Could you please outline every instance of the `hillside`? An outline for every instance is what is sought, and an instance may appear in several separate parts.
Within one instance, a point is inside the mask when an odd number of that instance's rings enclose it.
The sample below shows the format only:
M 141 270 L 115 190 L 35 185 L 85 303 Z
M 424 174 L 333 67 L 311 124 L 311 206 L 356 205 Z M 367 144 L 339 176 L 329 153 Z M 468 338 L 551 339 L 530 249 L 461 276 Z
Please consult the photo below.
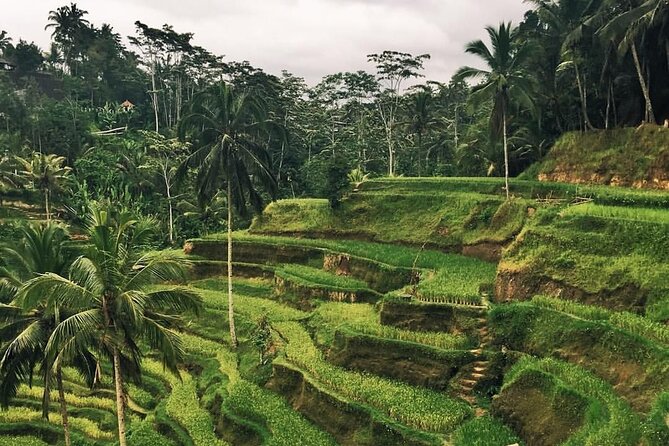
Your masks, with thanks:
M 656 247 L 666 245 L 669 235 L 669 211 L 664 210 L 668 193 L 598 186 L 586 187 L 556 183 L 515 180 L 510 184 L 515 198 L 506 203 L 501 194 L 502 181 L 483 179 L 405 179 L 389 180 L 383 179 L 368 182 L 345 200 L 337 211 L 332 211 L 324 200 L 285 200 L 271 204 L 250 228 L 252 233 L 308 237 L 351 238 L 404 244 L 418 247 L 425 246 L 499 262 L 496 284 L 496 299 L 501 300 L 531 299 L 536 294 L 550 294 L 647 315 L 656 321 L 669 320 L 669 286 L 667 282 L 667 251 Z
M 500 181 L 483 179 L 385 179 L 366 182 L 334 211 L 322 200 L 286 200 L 271 204 L 246 233 L 234 234 L 237 269 L 243 275 L 274 277 L 274 298 L 310 313 L 300 325 L 281 324 L 278 330 L 287 341 L 285 355 L 275 361 L 269 387 L 287 397 L 292 406 L 342 444 L 432 444 L 421 432 L 440 432 L 453 445 L 495 445 L 514 440 L 529 445 L 585 444 L 602 445 L 665 444 L 668 438 L 669 333 L 663 323 L 669 319 L 666 251 L 656 247 L 666 245 L 669 218 L 663 207 L 666 194 L 605 187 L 579 188 L 562 184 L 513 181 L 514 200 L 503 201 Z M 416 387 L 441 391 L 471 406 L 469 414 L 445 402 L 433 402 L 442 411 L 434 426 L 426 412 L 420 425 L 395 412 L 394 421 L 405 427 L 396 432 L 392 420 L 376 419 L 383 429 L 344 416 L 354 402 L 382 413 L 387 403 L 366 397 L 366 387 L 342 381 L 340 368 L 393 379 Z M 202 273 L 223 272 L 225 234 L 190 241 L 186 248 Z M 418 413 L 423 396 L 413 395 L 404 401 L 412 413 Z M 378 293 L 366 298 L 360 279 Z M 310 266 L 297 269 L 283 265 L 296 263 Z M 321 353 L 304 347 L 313 342 Z M 309 391 L 304 387 L 318 389 L 318 399 Z M 323 270 L 336 275 L 329 279 L 323 276 Z M 379 436 L 390 429 L 394 437 Z
M 455 446 L 540 445 L 665 445 L 669 437 L 669 332 L 665 323 L 669 318 L 668 257 L 663 247 L 669 239 L 669 219 L 665 193 L 599 186 L 587 188 L 533 181 L 512 181 L 513 199 L 505 202 L 499 179 L 381 179 L 366 182 L 333 212 L 325 200 L 285 200 L 270 204 L 249 230 L 233 233 L 235 311 L 240 347 L 234 351 L 228 337 L 225 233 L 187 241 L 181 258 L 193 266 L 188 286 L 204 299 L 204 311 L 187 324 L 181 340 L 188 357 L 178 376 L 164 370 L 156 360 L 145 360 L 143 381 L 129 384 L 129 444 L 136 446 L 173 445 L 451 445 Z M 79 445 L 113 445 L 115 419 L 109 370 L 103 370 L 103 381 L 91 390 L 72 368 L 65 368 L 64 378 L 74 442 Z M 36 378 L 32 388 L 23 385 L 9 410 L 0 413 L 0 444 L 25 445 L 57 444 L 62 439 L 56 403 L 49 423 L 40 420 L 39 408 L 42 382 Z M 18 210 L 6 211 L 5 218 L 13 218 Z
M 646 125 L 636 128 L 628 128 L 594 131 L 584 133 L 574 132 L 563 135 L 555 144 L 543 161 L 530 168 L 526 175 L 545 181 L 553 181 L 580 184 L 596 184 L 653 189 L 669 189 L 669 129 L 657 126 Z

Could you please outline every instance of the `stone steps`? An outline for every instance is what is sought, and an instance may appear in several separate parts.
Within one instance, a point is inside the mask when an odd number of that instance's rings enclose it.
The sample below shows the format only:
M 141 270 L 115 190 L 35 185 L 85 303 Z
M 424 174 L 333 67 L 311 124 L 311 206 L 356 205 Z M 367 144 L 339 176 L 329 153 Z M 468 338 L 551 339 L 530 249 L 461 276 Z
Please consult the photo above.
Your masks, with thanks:
M 477 406 L 477 399 L 474 390 L 479 382 L 485 377 L 491 362 L 482 357 L 485 350 L 488 346 L 492 339 L 488 327 L 486 318 L 481 317 L 476 319 L 477 325 L 476 331 L 479 337 L 479 346 L 469 351 L 478 357 L 477 361 L 472 362 L 469 369 L 456 381 L 457 396 L 474 407 L 476 417 L 484 416 L 488 410 Z

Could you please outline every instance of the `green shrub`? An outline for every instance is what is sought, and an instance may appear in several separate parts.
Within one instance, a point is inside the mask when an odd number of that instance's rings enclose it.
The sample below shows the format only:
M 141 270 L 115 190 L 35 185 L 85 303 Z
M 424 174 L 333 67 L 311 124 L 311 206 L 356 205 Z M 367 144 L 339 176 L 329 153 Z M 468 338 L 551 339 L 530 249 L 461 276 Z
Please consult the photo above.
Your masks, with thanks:
M 140 422 L 132 423 L 128 432 L 128 443 L 134 446 L 176 446 L 174 442 L 157 432 L 155 424 L 155 416 L 151 415 Z
M 47 446 L 48 444 L 40 439 L 35 437 L 27 436 L 0 436 L 0 446 Z
M 335 208 L 339 207 L 340 202 L 344 194 L 350 187 L 348 176 L 350 169 L 349 162 L 344 156 L 338 153 L 327 163 L 327 174 L 324 188 L 326 197 L 328 200 L 331 208 Z
M 488 416 L 482 416 L 466 422 L 455 430 L 451 439 L 451 443 L 455 446 L 476 446 L 509 445 L 517 443 L 522 445 L 522 442 L 511 429 L 495 419 Z

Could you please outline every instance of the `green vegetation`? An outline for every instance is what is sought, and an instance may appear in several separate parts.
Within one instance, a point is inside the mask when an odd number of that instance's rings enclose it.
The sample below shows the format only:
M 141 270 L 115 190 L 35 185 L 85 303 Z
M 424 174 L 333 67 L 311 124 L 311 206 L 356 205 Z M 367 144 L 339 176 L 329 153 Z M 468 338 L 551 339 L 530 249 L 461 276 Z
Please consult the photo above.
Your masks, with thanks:
M 346 371 L 330 365 L 326 362 L 303 327 L 293 321 L 277 324 L 278 329 L 287 340 L 286 351 L 286 359 L 290 362 L 302 367 L 323 385 L 353 401 L 370 405 L 393 420 L 417 429 L 435 432 L 448 432 L 472 414 L 466 405 L 437 392 L 413 388 L 405 384 L 396 383 L 385 379 L 354 372 Z
M 269 205 L 261 216 L 256 219 L 250 229 L 253 233 L 322 235 L 336 237 L 362 237 L 381 242 L 403 242 L 420 246 L 427 242 L 433 245 L 452 248 L 486 242 L 505 242 L 522 229 L 526 208 L 531 203 L 520 200 L 505 203 L 502 197 L 490 196 L 472 193 L 438 193 L 428 192 L 417 201 L 418 194 L 368 193 L 363 190 L 344 200 L 336 211 L 331 210 L 324 200 L 280 200 Z
M 566 444 L 571 445 L 585 444 L 590 445 L 632 445 L 637 444 L 641 436 L 641 423 L 639 418 L 623 400 L 616 396 L 611 386 L 603 381 L 575 366 L 551 359 L 540 360 L 524 356 L 509 372 L 505 378 L 504 387 L 509 387 L 516 381 L 534 372 L 547 375 L 554 386 L 572 390 L 587 398 L 589 404 L 585 424 L 574 436 L 570 437 Z
M 445 265 L 435 273 L 430 274 L 419 282 L 417 289 L 417 298 L 423 301 L 441 303 L 449 302 L 467 304 L 480 305 L 482 288 L 492 288 L 495 275 L 495 266 L 489 263 L 477 261 L 473 259 L 463 258 L 455 259 L 449 266 Z
M 638 411 L 647 412 L 657 396 L 669 385 L 667 366 L 669 355 L 666 345 L 640 335 L 632 322 L 632 331 L 627 331 L 624 326 L 606 319 L 589 320 L 577 315 L 568 314 L 546 306 L 547 299 L 538 299 L 537 304 L 521 303 L 494 307 L 490 314 L 490 327 L 496 344 L 506 346 L 511 349 L 541 356 L 556 355 L 589 371 L 615 387 L 615 391 Z M 577 308 L 578 313 L 588 317 L 594 312 Z
M 239 372 L 237 355 L 219 344 L 192 336 L 184 336 L 184 343 L 188 351 L 206 357 L 216 358 L 219 370 L 224 375 L 227 382 L 225 386 L 226 394 L 223 404 L 225 410 L 233 414 L 243 414 L 243 416 L 262 421 L 269 431 L 270 437 L 266 439 L 269 445 L 287 445 L 299 443 L 303 441 L 315 445 L 329 445 L 333 444 L 332 440 L 326 435 L 313 427 L 289 407 L 286 402 L 276 395 L 242 378 Z
M 47 443 L 35 437 L 23 436 L 4 436 L 0 438 L 0 445 L 5 446 L 47 446 Z
M 513 195 L 526 198 L 537 198 L 572 201 L 579 197 L 593 200 L 597 204 L 608 205 L 631 206 L 665 207 L 669 202 L 669 198 L 666 193 L 659 191 L 653 191 L 622 187 L 612 187 L 597 185 L 550 182 L 525 179 L 525 174 L 518 178 L 511 179 L 509 186 Z M 488 195 L 503 195 L 504 180 L 499 178 L 471 177 L 435 177 L 433 178 L 380 178 L 370 180 L 364 183 L 362 190 L 368 194 L 392 194 L 403 195 L 412 194 L 417 195 L 459 193 L 474 193 Z
M 378 314 L 371 304 L 354 304 L 334 302 L 326 302 L 318 307 L 308 321 L 309 325 L 315 332 L 317 343 L 324 345 L 331 345 L 336 331 L 342 329 L 347 329 L 351 331 L 387 339 L 418 343 L 435 347 L 446 350 L 462 349 L 466 344 L 466 340 L 463 336 L 434 332 L 418 332 L 398 329 L 394 327 L 380 324 Z
M 196 391 L 195 384 L 190 376 L 186 374 L 181 374 L 181 382 L 175 379 L 172 382 L 172 391 L 166 402 L 166 410 L 168 415 L 184 427 L 188 432 L 195 446 L 225 446 L 228 444 L 219 440 L 214 434 L 210 415 L 200 407 Z
M 491 417 L 486 416 L 484 417 L 478 417 L 465 423 L 454 432 L 451 440 L 455 446 L 477 446 L 500 445 L 510 445 L 516 443 L 522 443 L 518 437 L 506 426 Z
M 532 168 L 532 174 L 543 180 L 563 181 L 575 183 L 581 182 L 664 189 L 668 183 L 667 170 L 667 156 L 669 148 L 669 131 L 661 127 L 643 126 L 638 128 L 629 128 L 592 132 L 586 134 L 568 133 L 559 138 L 554 147 L 540 164 Z M 582 150 L 585 146 L 589 150 Z
M 323 270 L 300 265 L 289 264 L 278 268 L 275 271 L 276 276 L 309 286 L 322 286 L 330 289 L 349 290 L 369 290 L 368 286 L 364 281 L 346 276 L 340 276 L 328 273 Z
M 81 446 L 328 445 L 495 446 L 515 443 L 578 446 L 669 445 L 669 132 L 667 128 L 669 63 L 669 1 L 531 0 L 521 22 L 487 25 L 487 38 L 466 44 L 464 51 L 479 58 L 480 68 L 463 67 L 450 79 L 422 80 L 428 55 L 387 50 L 367 55 L 368 69 L 330 74 L 315 83 L 284 71 L 279 77 L 196 46 L 194 34 L 168 24 L 156 29 L 137 20 L 134 35 L 125 38 L 74 3 L 49 10 L 46 26 L 52 37 L 46 52 L 27 36 L 0 34 L 0 446 Z
M 539 306 L 552 309 L 570 314 L 577 317 L 594 321 L 607 321 L 613 326 L 625 331 L 629 332 L 665 345 L 669 347 L 669 329 L 665 326 L 652 321 L 648 319 L 631 313 L 623 312 L 615 312 L 599 307 L 589 305 L 585 305 L 570 301 L 543 296 L 538 296 L 532 299 L 532 303 Z
M 448 301 L 459 298 L 466 302 L 479 303 L 480 289 L 494 283 L 495 269 L 494 264 L 458 255 L 443 253 L 435 250 L 404 247 L 395 245 L 345 240 L 300 239 L 276 236 L 263 236 L 241 232 L 234 235 L 234 240 L 253 244 L 275 246 L 293 246 L 323 249 L 333 253 L 342 253 L 367 259 L 384 264 L 390 263 L 396 267 L 411 268 L 415 265 L 419 269 L 436 270 L 436 274 L 426 271 L 418 289 L 420 295 L 426 299 Z M 368 288 L 364 282 L 347 277 L 334 276 L 312 268 L 292 265 L 276 269 L 278 275 L 306 279 L 311 282 L 326 284 L 334 287 L 351 289 Z M 202 243 L 218 240 L 216 234 L 205 239 Z M 197 239 L 191 243 L 201 243 Z
M 85 418 L 69 417 L 69 422 L 72 428 L 83 433 L 88 437 L 99 440 L 111 440 L 115 437 L 113 433 L 104 431 L 94 422 Z M 42 415 L 40 411 L 22 407 L 15 407 L 5 411 L 0 412 L 0 423 L 19 423 L 23 422 L 36 421 L 40 420 Z M 54 413 L 52 416 L 55 424 L 63 424 L 59 415 Z
M 643 221 L 648 222 L 665 223 L 669 222 L 669 210 L 653 208 L 625 207 L 618 207 L 606 206 L 589 203 L 583 205 L 568 207 L 560 213 L 565 216 L 573 215 L 606 218 L 620 220 Z
M 547 289 L 537 285 L 536 277 L 555 282 L 576 300 L 599 303 L 610 308 L 644 313 L 653 320 L 664 321 L 669 317 L 669 291 L 665 277 L 669 273 L 667 251 L 656 248 L 669 240 L 669 224 L 662 210 L 621 210 L 599 206 L 567 208 L 564 212 L 558 209 L 541 209 L 506 252 L 499 269 L 501 276 L 508 280 L 513 276 L 523 285 L 515 290 L 503 291 L 513 293 L 518 297 L 529 298 L 536 294 L 547 294 Z M 570 287 L 580 290 L 580 294 L 570 291 Z

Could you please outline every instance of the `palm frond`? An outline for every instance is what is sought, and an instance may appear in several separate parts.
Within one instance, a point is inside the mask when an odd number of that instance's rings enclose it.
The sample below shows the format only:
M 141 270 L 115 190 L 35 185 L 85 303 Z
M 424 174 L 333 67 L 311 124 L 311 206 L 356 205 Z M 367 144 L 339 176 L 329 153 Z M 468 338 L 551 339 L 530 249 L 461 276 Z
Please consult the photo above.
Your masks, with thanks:
M 167 289 L 163 289 L 146 293 L 147 298 L 146 303 L 146 308 L 155 311 L 170 311 L 178 314 L 191 313 L 198 315 L 202 309 L 202 297 L 197 293 L 189 288 L 181 287 L 175 287 Z

